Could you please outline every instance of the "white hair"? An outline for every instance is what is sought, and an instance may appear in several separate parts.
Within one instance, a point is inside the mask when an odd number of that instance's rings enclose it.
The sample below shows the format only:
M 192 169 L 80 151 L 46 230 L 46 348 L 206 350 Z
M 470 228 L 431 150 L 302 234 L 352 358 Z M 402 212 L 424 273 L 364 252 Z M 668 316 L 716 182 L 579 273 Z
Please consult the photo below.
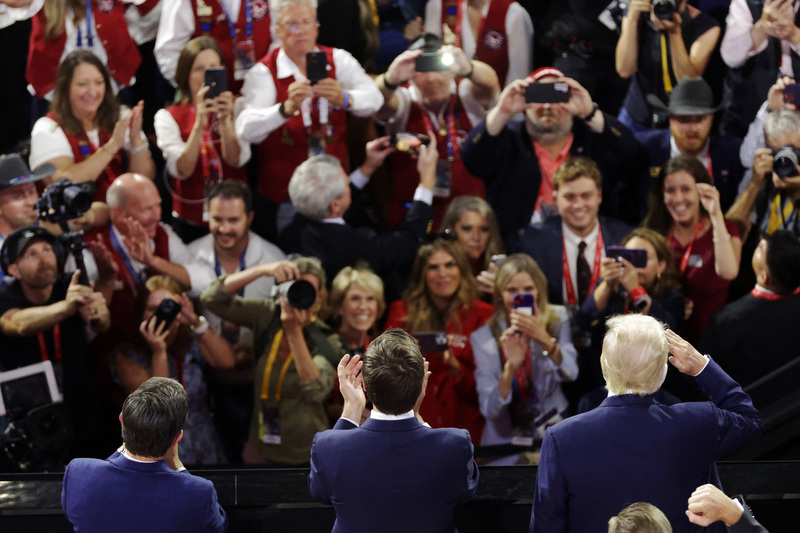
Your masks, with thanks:
M 601 366 L 607 389 L 615 394 L 652 394 L 660 388 L 666 376 L 668 356 L 668 349 L 664 324 L 652 317 L 645 315 L 634 314 L 614 316 L 606 322 L 607 330 L 603 343 L 601 358 Z
M 321 220 L 329 216 L 331 203 L 343 194 L 347 185 L 346 180 L 342 179 L 343 170 L 338 159 L 330 155 L 326 154 L 312 157 L 297 167 L 291 178 L 288 188 L 289 195 L 292 203 L 300 214 L 313 220 Z
M 800 116 L 797 112 L 790 110 L 784 109 L 777 112 L 769 113 L 764 121 L 764 131 L 765 139 L 768 140 L 787 135 L 800 135 Z
M 310 7 L 316 16 L 318 5 L 317 0 L 271 0 L 269 4 L 271 20 L 271 25 L 277 25 L 281 17 L 282 11 L 289 6 L 298 5 L 305 5 Z

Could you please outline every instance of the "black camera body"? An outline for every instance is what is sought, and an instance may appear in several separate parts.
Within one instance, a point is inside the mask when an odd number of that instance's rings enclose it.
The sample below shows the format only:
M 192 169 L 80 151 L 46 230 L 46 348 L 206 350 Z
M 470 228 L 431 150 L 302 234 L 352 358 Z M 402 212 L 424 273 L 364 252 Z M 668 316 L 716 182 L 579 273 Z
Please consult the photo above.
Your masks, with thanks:
M 782 178 L 797 176 L 798 172 L 797 168 L 800 163 L 800 149 L 792 145 L 786 145 L 773 151 L 773 172 L 778 176 Z
M 5 453 L 17 466 L 21 472 L 44 471 L 63 468 L 68 458 L 66 446 L 74 434 L 68 410 L 64 403 L 50 403 L 35 407 L 24 413 L 9 414 L 9 421 L 0 438 L 0 443 Z
M 315 303 L 317 295 L 317 291 L 311 283 L 305 280 L 297 279 L 280 284 L 278 288 L 278 294 L 284 298 L 294 308 L 300 310 L 310 309 Z
M 62 177 L 46 188 L 35 205 L 40 219 L 54 223 L 65 222 L 80 217 L 90 209 L 96 188 L 93 182 L 75 183 L 66 178 Z
M 661 20 L 672 20 L 673 16 L 677 9 L 677 4 L 676 0 L 652 0 L 653 14 L 654 12 L 655 17 Z
M 170 328 L 175 319 L 180 313 L 181 309 L 181 305 L 177 302 L 169 297 L 165 297 L 156 309 L 154 315 L 156 318 L 155 329 L 157 330 L 160 324 L 164 323 L 163 332 Z

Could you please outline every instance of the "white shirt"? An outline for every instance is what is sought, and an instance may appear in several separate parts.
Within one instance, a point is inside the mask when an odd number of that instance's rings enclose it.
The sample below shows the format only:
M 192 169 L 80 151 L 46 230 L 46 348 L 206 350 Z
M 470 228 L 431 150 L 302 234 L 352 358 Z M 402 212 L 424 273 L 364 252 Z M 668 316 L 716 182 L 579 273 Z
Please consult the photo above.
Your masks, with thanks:
M 254 144 L 259 144 L 272 132 L 287 122 L 280 114 L 278 110 L 281 102 L 277 102 L 277 93 L 272 74 L 264 64 L 258 63 L 246 73 L 242 93 L 245 107 L 236 118 L 236 132 L 239 138 Z M 367 117 L 378 111 L 383 104 L 383 97 L 374 82 L 365 72 L 357 60 L 346 51 L 341 49 L 333 49 L 333 60 L 337 80 L 342 84 L 342 90 L 350 94 L 350 106 L 347 111 L 359 117 Z M 307 79 L 281 48 L 276 59 L 278 80 L 293 76 L 297 80 Z
M 162 152 L 166 161 L 167 170 L 172 177 L 183 180 L 191 176 L 182 176 L 177 169 L 177 163 L 186 147 L 186 142 L 182 139 L 180 127 L 171 113 L 166 109 L 161 109 L 155 113 L 154 122 L 154 127 L 157 138 L 157 145 Z M 240 168 L 248 162 L 251 156 L 251 149 L 250 144 L 239 139 L 238 143 L 240 147 L 240 157 L 235 167 Z M 221 158 L 222 153 L 220 145 L 221 140 L 214 141 L 217 152 Z
M 750 31 L 754 24 L 752 14 L 745 0 L 732 0 L 726 20 L 726 30 L 722 40 L 720 51 L 723 59 L 729 67 L 734 68 L 743 66 L 749 58 L 762 52 L 766 49 L 769 39 L 765 39 L 757 49 L 751 50 L 753 43 Z M 781 69 L 784 75 L 794 77 L 790 54 L 790 50 L 800 55 L 800 45 L 794 47 L 788 40 L 781 40 L 781 47 L 782 56 Z M 800 3 L 794 2 L 794 13 L 797 13 Z
M 190 297 L 196 297 L 212 283 L 217 277 L 215 266 L 216 257 L 214 252 L 213 235 L 209 234 L 190 243 L 188 247 L 189 252 L 194 258 L 190 264 L 184 265 L 189 275 L 191 283 Z M 285 260 L 286 256 L 278 247 L 262 238 L 249 230 L 249 238 L 244 260 L 245 270 L 259 265 Z M 245 286 L 244 291 L 244 298 L 264 299 L 271 298 L 274 285 L 274 278 L 262 276 Z M 203 314 L 209 322 L 210 327 L 221 333 L 222 321 L 217 315 L 204 310 Z M 241 327 L 239 334 L 239 342 L 252 344 L 253 339 L 251 329 Z M 242 270 L 237 267 L 236 273 Z
M 594 227 L 587 237 L 582 238 L 578 236 L 573 232 L 562 222 L 562 230 L 569 268 L 573 286 L 574 293 L 577 297 L 578 293 L 576 263 L 577 265 L 578 249 L 579 243 L 582 241 L 586 243 L 586 247 L 584 251 L 584 256 L 590 268 L 593 269 L 598 234 L 600 226 L 598 220 Z M 567 302 L 566 280 L 562 280 L 563 301 Z M 601 251 L 601 260 L 605 255 L 605 246 Z
M 74 154 L 66 135 L 56 121 L 47 117 L 42 117 L 36 121 L 32 130 L 29 162 L 30 168 L 34 169 L 47 162 L 60 157 L 67 157 L 74 160 Z M 95 147 L 99 147 L 99 132 L 97 128 L 86 132 L 87 137 Z M 120 119 L 125 118 L 132 112 L 126 107 L 122 107 L 120 111 Z M 125 148 L 130 149 L 128 129 L 125 136 Z M 142 131 L 141 136 L 143 141 L 147 143 L 147 139 Z
M 510 82 L 527 77 L 532 71 L 533 59 L 532 48 L 534 29 L 529 14 L 519 3 L 513 2 L 508 9 L 505 20 L 505 34 L 508 40 L 507 46 L 509 63 L 507 75 L 505 80 L 499 80 L 503 86 L 507 86 Z M 442 4 L 441 0 L 428 0 L 425 11 L 425 31 L 442 37 Z M 466 0 L 464 0 L 465 8 L 463 9 L 461 25 L 462 30 L 461 40 L 462 48 L 466 55 L 470 59 L 474 58 L 476 50 L 476 41 L 468 17 L 466 6 Z M 485 4 L 482 10 L 483 18 L 487 15 L 491 5 L 491 1 Z
M 0 3 L 0 29 L 6 28 L 18 21 L 28 19 L 30 18 L 40 9 L 41 5 L 34 8 L 33 4 L 26 8 L 9 8 L 5 3 Z
M 160 2 L 144 16 L 141 16 L 138 10 L 133 6 L 129 6 L 125 12 L 125 17 L 128 24 L 129 33 L 136 43 L 139 45 L 152 41 L 156 38 L 159 26 L 161 15 L 163 2 Z
M 405 131 L 412 105 L 416 103 L 422 104 L 424 100 L 420 91 L 413 82 L 407 87 L 399 87 L 395 93 L 398 100 L 398 106 L 396 111 L 385 123 L 390 131 Z M 486 117 L 487 111 L 473 95 L 472 91 L 473 83 L 468 79 L 464 79 L 458 84 L 453 80 L 450 92 L 452 94 L 458 91 L 458 95 L 472 125 L 475 126 Z M 447 126 L 445 115 L 448 107 L 446 103 L 436 114 L 423 107 L 435 131 Z

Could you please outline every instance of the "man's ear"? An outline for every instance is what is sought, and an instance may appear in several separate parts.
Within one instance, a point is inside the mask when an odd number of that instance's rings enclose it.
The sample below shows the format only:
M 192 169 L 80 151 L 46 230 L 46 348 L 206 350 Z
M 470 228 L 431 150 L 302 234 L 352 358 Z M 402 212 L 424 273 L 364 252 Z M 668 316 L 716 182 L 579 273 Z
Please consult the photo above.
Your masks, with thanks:
M 15 277 L 15 278 L 19 278 L 19 270 L 16 264 L 14 263 L 9 265 L 8 270 L 8 275 Z
M 756 275 L 756 280 L 759 286 L 768 288 L 771 281 L 769 273 L 767 269 L 765 269 Z
M 121 426 L 123 425 L 122 412 L 120 412 L 119 417 L 119 421 Z
M 182 429 L 177 436 L 173 439 L 172 446 L 173 446 L 177 445 L 179 441 L 183 438 L 184 432 Z

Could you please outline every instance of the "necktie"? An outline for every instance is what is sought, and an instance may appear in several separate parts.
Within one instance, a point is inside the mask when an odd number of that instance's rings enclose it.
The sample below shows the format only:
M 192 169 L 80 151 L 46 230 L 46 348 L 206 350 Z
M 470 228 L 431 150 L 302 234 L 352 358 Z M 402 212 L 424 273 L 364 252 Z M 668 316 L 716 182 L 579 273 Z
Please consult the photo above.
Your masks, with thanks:
M 585 242 L 581 241 L 578 246 L 578 252 L 576 268 L 577 277 L 578 299 L 578 304 L 581 305 L 588 295 L 591 278 L 591 269 L 585 257 L 584 253 L 586 246 Z

